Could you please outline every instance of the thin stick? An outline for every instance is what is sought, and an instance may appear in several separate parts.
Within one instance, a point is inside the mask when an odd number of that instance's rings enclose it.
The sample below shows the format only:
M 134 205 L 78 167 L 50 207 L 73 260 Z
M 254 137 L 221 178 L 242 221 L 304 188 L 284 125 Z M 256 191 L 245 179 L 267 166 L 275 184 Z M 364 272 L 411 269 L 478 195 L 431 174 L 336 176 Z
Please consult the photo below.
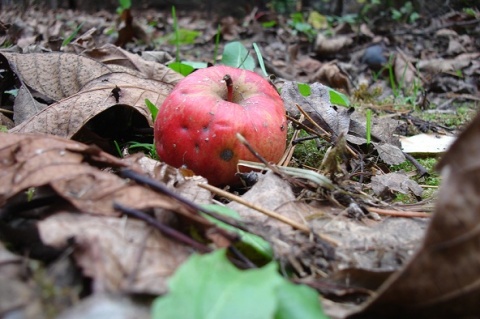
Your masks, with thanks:
M 411 211 L 403 211 L 384 209 L 373 207 L 366 207 L 369 211 L 377 213 L 381 215 L 391 216 L 398 217 L 403 217 L 412 218 L 417 217 L 424 218 L 428 218 L 432 217 L 432 213 L 417 212 Z
M 263 214 L 280 221 L 293 227 L 305 233 L 310 234 L 311 230 L 306 226 L 290 219 L 273 211 L 260 207 L 252 203 L 246 201 L 242 198 L 238 196 L 232 194 L 223 190 L 208 184 L 199 184 L 197 185 L 208 190 L 215 194 L 226 198 L 258 211 Z M 327 242 L 332 245 L 337 246 L 340 244 L 337 241 L 325 235 L 317 234 L 321 239 Z

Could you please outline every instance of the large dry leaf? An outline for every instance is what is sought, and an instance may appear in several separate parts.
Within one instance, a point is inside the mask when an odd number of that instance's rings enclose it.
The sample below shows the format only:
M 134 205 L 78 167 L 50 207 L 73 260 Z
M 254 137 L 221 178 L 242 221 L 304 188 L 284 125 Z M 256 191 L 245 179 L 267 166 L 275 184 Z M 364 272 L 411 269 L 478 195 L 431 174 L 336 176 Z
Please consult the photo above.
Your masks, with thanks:
M 58 101 L 76 93 L 88 82 L 100 76 L 111 72 L 110 68 L 103 64 L 86 57 L 67 53 L 42 53 L 22 54 L 2 52 L 2 55 L 6 57 L 11 67 L 24 84 L 54 101 Z
M 93 279 L 93 286 L 95 291 L 106 291 L 116 293 L 136 293 L 159 294 L 165 293 L 167 289 L 166 281 L 178 267 L 190 255 L 190 248 L 165 237 L 142 221 L 131 219 L 125 219 L 83 215 L 68 213 L 59 213 L 39 222 L 38 227 L 41 238 L 44 243 L 55 247 L 64 247 L 74 237 L 75 244 L 74 257 L 82 269 L 85 275 Z
M 35 132 L 55 135 L 70 138 L 74 135 L 89 121 L 97 115 L 116 105 L 122 105 L 133 108 L 144 117 L 146 121 L 152 125 L 152 121 L 151 116 L 145 104 L 145 99 L 149 99 L 153 103 L 160 106 L 173 87 L 173 84 L 168 84 L 153 80 L 139 78 L 125 73 L 112 73 L 100 77 L 90 82 L 79 92 L 62 100 L 59 102 L 51 105 L 33 117 L 13 129 L 12 132 L 25 133 Z M 129 116 L 125 116 L 123 124 L 117 119 L 105 124 L 111 125 L 113 131 L 117 128 L 128 128 Z M 112 92 L 115 88 L 120 88 L 118 102 Z
M 439 193 L 435 212 L 421 248 L 403 270 L 391 276 L 378 291 L 378 296 L 370 301 L 361 312 L 351 316 L 351 318 L 383 318 L 395 316 L 422 318 L 474 318 L 479 315 L 478 302 L 480 298 L 480 248 L 478 244 L 480 240 L 480 148 L 478 142 L 480 135 L 480 114 L 459 137 L 441 161 L 439 166 L 442 170 L 443 180 Z
M 175 85 L 183 76 L 162 64 L 151 61 L 148 61 L 137 55 L 111 44 L 107 44 L 99 48 L 83 52 L 84 55 L 103 63 L 115 71 L 128 72 L 128 69 L 135 71 L 138 76 L 163 82 L 163 83 Z
M 168 197 L 141 186 L 129 183 L 117 176 L 87 164 L 89 162 L 112 166 L 126 166 L 123 162 L 107 154 L 80 143 L 51 136 L 27 135 L 0 133 L 0 197 L 0 206 L 4 205 L 7 200 L 22 191 L 31 187 L 49 185 L 61 196 L 83 212 L 109 215 L 118 214 L 113 207 L 114 202 L 130 207 L 139 209 L 156 207 L 179 211 L 184 208 Z

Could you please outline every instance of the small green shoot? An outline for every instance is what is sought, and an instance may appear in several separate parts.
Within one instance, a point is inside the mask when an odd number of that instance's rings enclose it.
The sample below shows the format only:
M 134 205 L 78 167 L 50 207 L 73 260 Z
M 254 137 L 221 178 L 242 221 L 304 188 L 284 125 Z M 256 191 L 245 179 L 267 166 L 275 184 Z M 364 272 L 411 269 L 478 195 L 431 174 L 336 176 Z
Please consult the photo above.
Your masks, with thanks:
M 255 62 L 253 58 L 243 44 L 237 41 L 236 41 L 225 44 L 224 51 L 222 57 L 221 63 L 225 65 L 234 67 L 241 68 L 253 71 L 255 67 Z
M 28 202 L 32 201 L 35 194 L 36 189 L 35 187 L 32 187 L 28 188 L 25 192 L 27 196 L 27 202 Z
M 213 57 L 213 63 L 214 65 L 217 59 L 218 52 L 220 40 L 221 31 L 221 27 L 220 24 L 217 26 L 217 30 L 215 38 L 214 54 Z
M 121 15 L 124 10 L 127 10 L 131 8 L 131 0 L 118 0 L 119 6 L 116 11 L 117 13 L 117 14 Z
M 266 70 L 262 54 L 261 53 L 259 46 L 255 43 L 253 43 L 253 46 L 257 56 L 257 59 L 259 63 L 261 69 L 265 77 L 266 76 L 267 78 L 268 74 Z
M 149 157 L 153 159 L 159 159 L 156 150 L 155 145 L 152 143 L 145 143 L 133 142 L 129 142 L 128 145 L 128 149 L 131 150 L 137 149 L 144 150 L 146 154 L 148 154 Z
M 180 40 L 178 27 L 178 23 L 176 13 L 175 6 L 172 6 L 172 10 L 173 26 L 174 29 L 175 39 L 174 41 L 176 50 L 175 53 L 175 62 L 180 62 Z
M 369 145 L 370 145 L 371 141 L 371 136 L 372 118 L 372 113 L 371 109 L 367 109 L 366 112 L 366 144 Z
M 82 22 L 81 24 L 77 26 L 77 27 L 67 38 L 63 40 L 62 45 L 62 46 L 66 46 L 70 43 L 71 43 L 74 38 L 78 35 L 78 33 L 81 29 L 84 23 Z
M 115 148 L 120 158 L 124 157 L 123 156 L 121 148 L 119 144 L 116 140 L 112 141 L 114 142 Z
M 4 93 L 9 94 L 15 97 L 17 97 L 18 93 L 18 89 L 14 89 L 10 90 L 4 91 Z
M 0 125 L 0 132 L 7 133 L 8 131 L 8 130 L 7 126 L 3 125 Z
M 158 111 L 158 107 L 149 100 L 147 99 L 145 99 L 145 103 L 150 112 L 151 116 L 153 122 L 155 122 L 156 116 L 157 118 Z
M 278 23 L 274 20 L 272 20 L 270 21 L 262 22 L 261 24 L 263 28 L 272 28 L 276 26 L 277 24 Z

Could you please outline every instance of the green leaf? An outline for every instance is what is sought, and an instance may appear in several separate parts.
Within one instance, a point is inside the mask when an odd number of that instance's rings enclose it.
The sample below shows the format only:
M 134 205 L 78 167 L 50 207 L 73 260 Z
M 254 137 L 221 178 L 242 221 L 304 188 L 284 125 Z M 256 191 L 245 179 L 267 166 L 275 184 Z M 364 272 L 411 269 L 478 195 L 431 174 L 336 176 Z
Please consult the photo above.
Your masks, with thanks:
M 285 280 L 281 287 L 277 290 L 277 294 L 279 301 L 277 310 L 274 319 L 289 319 L 293 318 L 310 319 L 328 319 L 328 317 L 324 314 L 319 301 L 319 294 L 313 289 L 304 285 L 296 285 Z
M 120 5 L 121 9 L 130 9 L 131 7 L 131 0 L 118 0 Z
M 222 222 L 208 215 L 201 213 L 204 217 L 216 225 L 222 228 L 236 233 L 241 236 L 241 244 L 237 248 L 241 250 L 245 255 L 251 259 L 257 260 L 263 260 L 267 259 L 269 262 L 273 257 L 273 251 L 270 244 L 262 238 L 256 235 L 244 231 Z M 231 217 L 240 220 L 240 215 L 235 211 L 228 207 L 214 204 L 210 204 L 202 206 L 209 210 L 225 216 Z
M 249 53 L 249 52 L 242 43 L 236 41 L 234 42 L 230 42 L 225 45 L 224 50 L 221 61 L 222 64 L 234 67 L 241 68 L 254 71 L 255 66 L 255 62 L 253 58 Z
M 77 35 L 83 25 L 83 21 L 70 35 L 70 36 L 63 40 L 62 45 L 63 46 L 65 46 L 69 44 Z
M 147 99 L 145 99 L 145 103 L 151 114 L 152 120 L 154 123 L 157 116 L 158 111 L 158 107 L 150 101 Z
M 330 102 L 333 104 L 348 107 L 350 106 L 350 102 L 348 98 L 345 94 L 339 92 L 329 87 L 328 87 L 330 98 Z
M 195 68 L 187 64 L 180 62 L 173 62 L 169 64 L 168 67 L 177 72 L 185 76 L 186 76 L 193 72 Z
M 243 319 L 248 318 L 263 319 L 272 318 L 278 305 L 276 294 L 278 286 L 282 283 L 282 279 L 276 271 L 276 265 L 272 263 L 262 268 L 243 271 L 236 269 L 228 260 L 224 249 L 205 255 L 194 255 L 179 268 L 169 283 L 169 292 L 166 296 L 158 298 L 153 302 L 152 319 L 192 319 L 196 318 L 221 319 Z
M 298 88 L 299 92 L 302 96 L 306 97 L 310 96 L 311 92 L 311 88 L 310 88 L 309 84 L 303 83 L 297 83 Z
M 182 64 L 191 66 L 191 67 L 195 69 L 200 69 L 205 68 L 209 65 L 208 64 L 204 62 L 192 61 L 182 61 Z
M 264 75 L 264 76 L 268 76 L 268 74 L 266 70 L 262 54 L 261 53 L 260 49 L 256 43 L 253 43 L 253 46 L 257 56 L 257 59 L 259 63 L 261 69 Z

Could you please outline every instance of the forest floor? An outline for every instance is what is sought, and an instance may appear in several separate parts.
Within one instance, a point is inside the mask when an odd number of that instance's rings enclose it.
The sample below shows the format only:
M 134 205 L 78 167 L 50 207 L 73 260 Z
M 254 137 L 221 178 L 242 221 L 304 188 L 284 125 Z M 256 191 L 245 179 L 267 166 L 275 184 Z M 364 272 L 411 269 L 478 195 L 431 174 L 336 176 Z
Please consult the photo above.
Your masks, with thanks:
M 213 318 L 246 318 L 252 306 L 259 318 L 272 318 L 269 306 L 279 318 L 291 318 L 297 310 L 306 318 L 319 314 L 309 308 L 305 292 L 289 290 L 290 297 L 303 299 L 289 309 L 287 299 L 265 299 L 263 284 L 273 296 L 279 281 L 263 265 L 275 263 L 283 276 L 278 278 L 313 288 L 307 292 L 320 295 L 321 312 L 332 318 L 369 318 L 391 316 L 443 317 L 479 315 L 475 301 L 480 288 L 468 286 L 480 276 L 476 258 L 480 253 L 477 242 L 480 213 L 478 178 L 480 118 L 476 116 L 480 99 L 480 12 L 476 7 L 450 11 L 428 18 L 408 6 L 364 15 L 327 16 L 313 10 L 288 15 L 254 9 L 243 18 L 211 17 L 199 12 L 159 12 L 155 10 L 87 13 L 78 11 L 6 8 L 0 16 L 0 314 L 32 318 L 92 318 L 101 311 L 115 318 L 181 317 L 184 309 L 196 309 L 195 316 Z M 182 73 L 220 63 L 250 69 L 266 77 L 279 91 L 288 115 L 288 144 L 280 164 L 263 166 L 254 183 L 220 189 L 184 167 L 177 169 L 158 160 L 153 143 L 153 112 L 146 99 L 159 107 L 182 77 Z M 251 278 L 234 272 L 227 260 L 215 259 L 213 265 L 191 254 L 217 251 L 227 247 L 229 259 L 240 269 L 249 269 Z M 239 294 L 219 304 L 228 286 Z M 182 264 L 182 274 L 167 282 Z M 214 280 L 212 272 L 231 275 Z M 214 316 L 207 309 L 222 309 Z M 238 292 L 252 293 L 251 299 Z

